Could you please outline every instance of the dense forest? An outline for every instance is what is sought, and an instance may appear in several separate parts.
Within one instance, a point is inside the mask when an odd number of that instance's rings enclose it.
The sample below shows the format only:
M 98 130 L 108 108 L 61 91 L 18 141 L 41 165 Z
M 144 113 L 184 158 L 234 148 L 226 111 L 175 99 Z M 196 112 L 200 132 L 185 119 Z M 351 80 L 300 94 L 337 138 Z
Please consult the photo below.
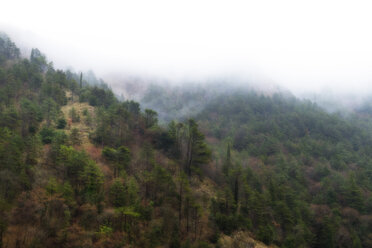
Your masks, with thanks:
M 314 103 L 279 93 L 265 94 L 251 90 L 229 91 L 211 94 L 202 89 L 189 93 L 175 92 L 154 86 L 147 93 L 146 109 L 142 109 L 140 103 L 130 100 L 119 100 L 107 84 L 90 73 L 78 73 L 56 69 L 38 49 L 33 49 L 27 59 L 6 35 L 0 34 L 0 247 L 201 247 L 372 247 L 372 131 L 369 115 L 361 111 L 350 117 L 328 113 Z M 176 112 L 188 105 L 187 112 L 188 118 L 180 118 L 179 112 L 171 122 L 168 114 Z M 165 124 L 160 124 L 158 113 L 167 112 Z M 207 95 L 207 105 L 199 106 Z M 158 102 L 153 110 L 150 103 Z

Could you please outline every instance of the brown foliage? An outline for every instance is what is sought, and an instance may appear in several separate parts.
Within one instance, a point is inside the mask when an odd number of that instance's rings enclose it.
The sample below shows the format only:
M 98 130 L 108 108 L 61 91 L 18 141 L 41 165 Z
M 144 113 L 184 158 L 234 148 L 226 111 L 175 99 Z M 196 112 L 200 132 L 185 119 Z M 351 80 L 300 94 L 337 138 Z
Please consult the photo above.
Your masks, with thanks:
M 350 224 L 354 226 L 357 225 L 359 225 L 360 221 L 360 213 L 356 210 L 352 208 L 346 207 L 348 208 L 344 208 L 341 210 L 341 214 L 344 220 L 345 220 Z
M 76 224 L 74 224 L 69 227 L 65 229 L 60 231 L 58 234 L 58 238 L 62 247 L 69 248 L 88 248 L 92 247 L 92 239 L 91 234 L 87 233 L 83 228 Z
M 103 236 L 98 240 L 94 243 L 93 247 L 96 248 L 107 248 L 126 247 L 122 245 L 126 244 L 125 243 L 125 238 L 124 240 L 125 234 L 121 232 L 116 232 L 108 236 Z
M 78 210 L 78 214 L 80 217 L 80 222 L 79 220 L 80 225 L 87 229 L 96 229 L 98 224 L 97 219 L 98 214 L 96 206 L 89 204 L 83 204 Z
M 342 247 L 351 247 L 352 243 L 352 238 L 348 230 L 343 226 L 341 226 L 338 230 L 336 234 L 335 239 L 336 239 L 339 246 Z
M 68 222 L 68 218 L 66 218 L 66 212 L 68 209 L 64 199 L 57 195 L 47 195 L 46 191 L 39 188 L 28 192 L 24 192 L 19 196 L 16 207 L 12 211 L 10 219 L 11 226 L 8 229 L 4 237 L 4 242 L 7 247 L 28 247 L 41 245 L 52 246 L 56 243 L 55 237 L 60 230 L 63 229 Z
M 320 205 L 312 204 L 310 207 L 310 208 L 314 213 L 315 221 L 319 223 L 321 223 L 324 217 L 325 216 L 329 216 L 331 213 L 331 209 L 326 205 Z
M 97 162 L 98 161 L 101 159 L 102 149 L 102 148 L 97 147 L 93 145 L 91 145 L 86 148 L 87 153 L 91 158 Z

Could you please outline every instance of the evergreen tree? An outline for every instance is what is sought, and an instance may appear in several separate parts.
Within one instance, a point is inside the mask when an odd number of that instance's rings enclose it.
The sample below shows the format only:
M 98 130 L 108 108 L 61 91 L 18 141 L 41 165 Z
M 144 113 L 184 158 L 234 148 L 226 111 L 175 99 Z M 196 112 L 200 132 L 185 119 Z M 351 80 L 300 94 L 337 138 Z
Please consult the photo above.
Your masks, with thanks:
M 192 170 L 193 171 L 200 175 L 200 166 L 206 164 L 210 161 L 211 157 L 211 152 L 204 141 L 205 139 L 204 135 L 199 131 L 197 123 L 193 119 L 189 119 L 188 121 L 186 139 L 186 146 L 185 167 L 185 171 L 190 178 Z

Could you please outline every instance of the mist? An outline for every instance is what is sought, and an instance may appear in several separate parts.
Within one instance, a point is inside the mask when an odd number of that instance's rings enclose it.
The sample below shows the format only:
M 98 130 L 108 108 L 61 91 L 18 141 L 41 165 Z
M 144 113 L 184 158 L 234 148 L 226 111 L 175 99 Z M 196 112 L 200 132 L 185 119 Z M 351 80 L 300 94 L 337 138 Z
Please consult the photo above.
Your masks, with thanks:
M 38 47 L 57 68 L 72 68 L 85 71 L 92 70 L 120 92 L 122 84 L 130 78 L 140 78 L 144 81 L 154 80 L 171 83 L 201 82 L 220 77 L 238 77 L 243 85 L 247 82 L 266 85 L 278 84 L 299 96 L 324 93 L 351 94 L 356 97 L 369 95 L 372 91 L 371 85 L 372 79 L 372 35 L 369 31 L 372 20 L 369 10 L 371 6 L 370 2 L 332 1 L 313 1 L 305 3 L 297 1 L 148 1 L 106 1 L 102 3 L 94 1 L 66 1 L 58 5 L 45 1 L 8 1 L 2 4 L 3 11 L 0 17 L 0 30 L 6 32 L 26 53 L 33 47 Z

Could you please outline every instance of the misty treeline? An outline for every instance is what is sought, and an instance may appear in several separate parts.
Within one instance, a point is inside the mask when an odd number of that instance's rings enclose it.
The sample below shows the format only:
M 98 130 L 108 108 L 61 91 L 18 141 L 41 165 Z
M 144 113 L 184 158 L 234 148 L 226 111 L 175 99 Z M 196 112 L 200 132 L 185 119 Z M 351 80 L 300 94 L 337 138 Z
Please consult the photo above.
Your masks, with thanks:
M 282 247 L 372 247 L 372 156 L 370 152 L 372 145 L 371 128 L 366 120 L 368 115 L 351 120 L 327 113 L 312 103 L 277 94 L 266 96 L 256 92 L 227 93 L 223 96 L 211 98 L 206 106 L 195 113 L 194 119 L 168 122 L 165 126 L 158 125 L 158 113 L 150 108 L 142 110 L 140 103 L 133 101 L 119 101 L 109 87 L 94 76 L 55 69 L 38 49 L 33 49 L 29 58 L 22 58 L 17 47 L 6 36 L 0 35 L 0 247 L 222 247 L 243 245 L 233 236 L 239 232 L 262 242 Z M 166 104 L 178 95 L 165 91 L 156 93 L 170 112 L 180 107 Z M 185 102 L 199 97 L 192 94 L 183 96 Z

